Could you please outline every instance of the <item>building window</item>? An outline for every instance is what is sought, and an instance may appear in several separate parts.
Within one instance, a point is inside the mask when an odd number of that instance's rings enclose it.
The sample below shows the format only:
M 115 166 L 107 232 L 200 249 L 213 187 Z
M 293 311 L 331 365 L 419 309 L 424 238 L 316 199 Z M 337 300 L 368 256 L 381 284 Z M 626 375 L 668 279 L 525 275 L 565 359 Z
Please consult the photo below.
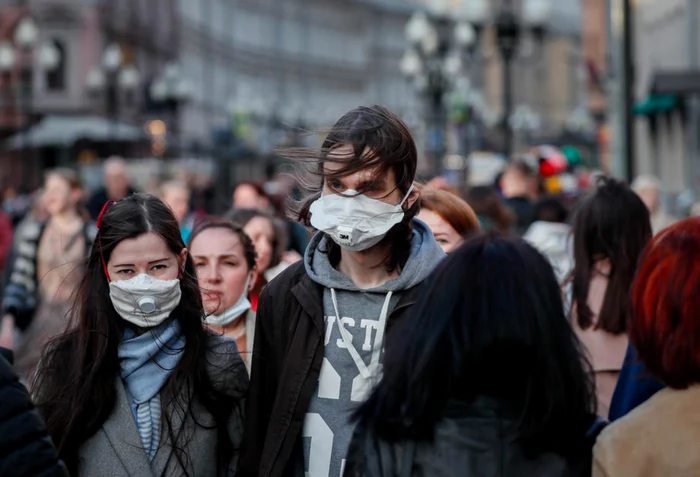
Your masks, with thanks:
M 66 50 L 62 42 L 54 39 L 52 41 L 54 46 L 59 54 L 58 62 L 55 68 L 46 72 L 46 81 L 48 90 L 53 91 L 60 91 L 66 89 Z

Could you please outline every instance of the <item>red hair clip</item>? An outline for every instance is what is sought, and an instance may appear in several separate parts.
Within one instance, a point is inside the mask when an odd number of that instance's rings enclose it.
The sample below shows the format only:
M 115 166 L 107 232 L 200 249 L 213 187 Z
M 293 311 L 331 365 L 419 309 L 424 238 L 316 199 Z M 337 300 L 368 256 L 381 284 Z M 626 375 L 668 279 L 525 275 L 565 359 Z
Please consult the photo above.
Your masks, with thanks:
M 102 225 L 102 220 L 105 213 L 108 207 L 113 204 L 117 204 L 115 200 L 108 200 L 103 206 L 97 218 L 96 224 L 98 229 L 100 229 Z
M 105 261 L 102 249 L 101 239 L 101 235 L 100 231 L 102 226 L 102 220 L 105 213 L 108 207 L 113 204 L 117 204 L 115 200 L 110 200 L 105 203 L 100 212 L 97 218 L 96 224 L 98 229 L 98 236 L 97 238 L 99 250 L 104 272 L 108 282 L 111 281 L 107 267 L 106 261 Z

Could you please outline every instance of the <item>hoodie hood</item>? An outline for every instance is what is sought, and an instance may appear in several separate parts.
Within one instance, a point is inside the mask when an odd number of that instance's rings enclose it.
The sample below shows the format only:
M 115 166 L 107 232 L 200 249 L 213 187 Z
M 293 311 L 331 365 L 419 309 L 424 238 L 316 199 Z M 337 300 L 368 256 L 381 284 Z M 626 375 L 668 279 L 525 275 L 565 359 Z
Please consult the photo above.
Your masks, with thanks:
M 566 278 L 573 268 L 573 239 L 570 225 L 562 223 L 555 223 L 540 221 L 536 221 L 529 228 L 523 237 L 527 241 L 548 259 L 552 265 L 559 281 L 561 282 Z
M 333 267 L 325 250 L 330 239 L 325 233 L 319 232 L 312 238 L 305 252 L 304 261 L 306 272 L 313 281 L 327 288 L 333 288 L 337 290 L 372 292 L 376 293 L 383 293 L 401 291 L 409 289 L 423 281 L 446 255 L 435 240 L 428 226 L 418 219 L 412 219 L 413 235 L 411 249 L 409 257 L 399 276 L 378 287 L 363 290 L 357 287 L 351 279 Z

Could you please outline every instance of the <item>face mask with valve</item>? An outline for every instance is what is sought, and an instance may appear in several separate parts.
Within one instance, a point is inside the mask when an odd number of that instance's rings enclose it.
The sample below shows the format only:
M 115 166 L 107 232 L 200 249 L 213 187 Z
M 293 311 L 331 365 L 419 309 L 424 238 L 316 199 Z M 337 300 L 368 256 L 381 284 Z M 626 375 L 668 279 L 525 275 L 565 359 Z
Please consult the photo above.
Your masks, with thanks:
M 167 319 L 180 302 L 181 298 L 180 280 L 162 280 L 154 278 L 146 274 L 140 274 L 128 280 L 113 281 L 109 283 L 111 301 L 118 314 L 125 320 L 140 328 L 151 328 L 159 325 Z
M 401 222 L 404 217 L 403 205 L 413 190 L 412 185 L 402 200 L 396 205 L 370 198 L 353 190 L 348 190 L 341 194 L 330 194 L 324 195 L 312 203 L 309 210 L 311 214 L 311 225 L 317 229 L 326 233 L 341 247 L 351 251 L 364 251 L 379 243 L 393 226 Z

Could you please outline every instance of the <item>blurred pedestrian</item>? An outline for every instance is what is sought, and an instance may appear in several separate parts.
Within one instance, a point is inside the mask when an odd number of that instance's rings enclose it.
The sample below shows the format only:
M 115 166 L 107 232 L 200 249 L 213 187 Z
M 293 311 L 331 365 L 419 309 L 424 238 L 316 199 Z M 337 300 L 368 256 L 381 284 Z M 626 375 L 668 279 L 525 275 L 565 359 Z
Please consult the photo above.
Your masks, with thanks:
M 22 332 L 21 342 L 15 346 L 15 368 L 23 379 L 30 379 L 46 343 L 54 336 L 62 332 L 68 324 L 67 314 L 71 305 L 71 297 L 83 275 L 85 258 L 89 253 L 97 230 L 82 205 L 84 192 L 77 172 L 71 169 L 59 168 L 46 172 L 43 201 L 50 218 L 44 222 L 27 223 L 18 238 L 17 255 L 13 263 L 9 281 L 4 291 L 3 308 L 5 319 Z
M 234 190 L 233 197 L 233 211 L 240 209 L 248 209 L 261 211 L 271 215 L 284 221 L 286 230 L 285 235 L 287 239 L 287 244 L 284 251 L 294 251 L 300 256 L 304 253 L 309 241 L 309 234 L 303 226 L 297 222 L 288 219 L 285 213 L 285 204 L 287 197 L 282 197 L 278 200 L 267 193 L 263 184 L 251 181 L 246 181 L 238 184 Z
M 570 325 L 565 318 L 559 286 L 548 262 L 536 250 L 521 240 L 486 237 L 474 238 L 447 258 L 429 278 L 421 297 L 399 326 L 386 352 L 383 379 L 355 415 L 360 420 L 348 456 L 345 472 L 346 477 L 443 476 L 588 477 L 591 473 L 591 458 L 596 429 L 595 398 L 589 366 Z
M 96 191 L 90 199 L 87 206 L 89 214 L 93 220 L 96 220 L 105 203 L 111 200 L 120 200 L 136 192 L 134 188 L 131 187 L 128 173 L 127 164 L 124 159 L 118 156 L 112 156 L 105 161 L 103 165 L 103 174 L 104 186 Z
M 421 210 L 416 217 L 428 225 L 438 243 L 446 253 L 450 253 L 462 244 L 464 240 L 478 233 L 480 229 L 479 220 L 470 206 L 465 201 L 449 192 L 425 187 L 420 189 Z
M 467 202 L 472 208 L 477 215 L 482 231 L 493 231 L 503 236 L 511 236 L 516 217 L 504 203 L 495 188 L 488 186 L 477 186 L 469 189 L 467 195 Z
M 556 274 L 560 284 L 570 275 L 573 266 L 573 239 L 570 226 L 567 222 L 568 218 L 568 210 L 559 199 L 552 197 L 546 197 L 537 202 L 534 209 L 534 220 L 523 237 L 543 254 L 550 262 Z
M 26 387 L 20 382 L 18 377 L 12 368 L 12 351 L 0 347 L 0 474 L 4 477 L 68 477 L 68 472 L 63 463 L 58 459 L 56 451 L 48 435 L 44 424 L 36 411 Z
M 634 191 L 642 200 L 649 210 L 652 229 L 654 235 L 676 222 L 676 218 L 665 212 L 661 200 L 661 185 L 659 181 L 656 177 L 649 175 L 641 175 L 634 180 L 631 187 Z
M 418 194 L 413 185 L 417 164 L 417 150 L 409 129 L 396 115 L 380 106 L 355 108 L 339 119 L 328 134 L 315 165 L 314 190 L 301 209 L 299 219 L 319 230 L 310 243 L 303 261 L 289 267 L 263 290 L 259 305 L 246 428 L 248 437 L 244 441 L 239 476 L 245 477 L 263 474 L 273 477 L 303 473 L 310 477 L 340 476 L 353 429 L 350 418 L 357 403 L 364 400 L 381 371 L 381 356 L 386 336 L 415 301 L 423 281 L 445 255 L 423 222 L 413 220 L 419 211 Z
M 136 194 L 115 203 L 107 203 L 98 219 L 99 229 L 97 243 L 89 257 L 86 274 L 76 294 L 72 327 L 48 346 L 33 389 L 38 406 L 60 455 L 74 477 L 169 475 L 229 476 L 234 474 L 241 440 L 247 373 L 233 340 L 213 334 L 203 327 L 204 311 L 193 263 L 182 240 L 176 219 L 169 208 L 154 196 Z
M 500 189 L 505 201 L 506 206 L 512 210 L 516 217 L 515 232 L 519 235 L 524 234 L 532 222 L 534 215 L 534 205 L 533 200 L 539 193 L 539 184 L 537 171 L 523 159 L 515 159 L 508 164 L 501 177 L 500 182 Z
M 198 221 L 192 233 L 188 249 L 193 259 L 201 289 L 204 308 L 207 315 L 204 321 L 207 326 L 215 332 L 234 338 L 249 371 L 251 362 L 254 341 L 255 317 L 249 295 L 256 282 L 257 276 L 255 248 L 251 240 L 240 227 L 229 220 L 205 217 Z
M 651 237 L 651 229 L 648 209 L 635 193 L 626 185 L 613 179 L 601 178 L 597 184 L 597 188 L 581 203 L 573 223 L 573 239 L 574 269 L 565 287 L 570 303 L 569 309 L 571 321 L 590 358 L 595 373 L 599 416 L 607 418 L 612 397 L 628 346 L 627 323 L 629 316 L 628 293 L 637 268 L 637 264 L 642 251 Z
M 234 209 L 227 217 L 235 224 L 242 228 L 244 232 L 251 240 L 254 245 L 256 254 L 256 279 L 253 284 L 250 294 L 250 299 L 253 311 L 257 311 L 259 297 L 265 285 L 290 265 L 301 259 L 301 257 L 284 252 L 286 241 L 286 232 L 284 224 L 273 216 L 262 211 L 253 209 Z
M 676 223 L 654 237 L 642 256 L 631 291 L 632 310 L 629 323 L 630 340 L 637 352 L 640 360 L 652 375 L 668 385 L 634 411 L 609 426 L 600 436 L 594 450 L 594 477 L 671 476 L 684 476 L 697 475 L 700 468 L 700 454 L 696 448 L 700 438 L 700 320 L 696 305 L 700 306 L 699 282 L 700 232 L 700 219 L 694 218 Z
M 161 186 L 160 191 L 160 198 L 172 211 L 179 223 L 183 242 L 187 243 L 191 233 L 194 221 L 193 217 L 189 214 L 190 210 L 191 192 L 189 186 L 185 183 L 177 181 L 168 181 Z

